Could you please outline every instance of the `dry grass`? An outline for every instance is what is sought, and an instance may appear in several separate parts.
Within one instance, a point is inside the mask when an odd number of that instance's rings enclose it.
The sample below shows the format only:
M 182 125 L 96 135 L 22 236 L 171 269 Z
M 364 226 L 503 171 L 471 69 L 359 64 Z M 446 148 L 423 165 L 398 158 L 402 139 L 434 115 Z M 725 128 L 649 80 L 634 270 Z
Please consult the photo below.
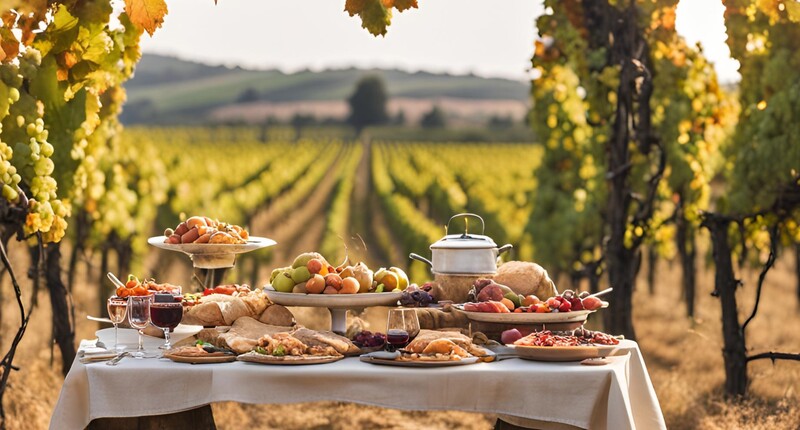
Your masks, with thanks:
M 686 319 L 680 299 L 679 273 L 665 264 L 660 270 L 657 294 L 651 297 L 643 288 L 635 297 L 635 318 L 640 344 L 669 427 L 673 429 L 800 429 L 800 403 L 797 398 L 800 385 L 800 363 L 763 360 L 751 363 L 750 372 L 752 383 L 750 400 L 736 403 L 723 401 L 720 390 L 725 378 L 722 369 L 720 313 L 719 302 L 708 294 L 712 288 L 712 273 L 706 272 L 701 275 L 698 294 L 698 315 L 694 321 Z M 490 429 L 494 416 L 454 412 L 410 412 L 332 402 L 266 406 L 229 403 L 213 405 L 219 428 L 342 429 L 346 428 L 431 429 Z M 42 294 L 28 331 L 21 345 L 15 362 L 22 370 L 12 373 L 5 403 L 8 430 L 46 428 L 61 387 L 58 353 L 50 366 L 50 332 L 47 296 Z M 798 352 L 797 330 L 800 325 L 800 308 L 794 295 L 796 284 L 791 263 L 785 257 L 768 276 L 759 314 L 748 329 L 749 347 L 755 352 L 774 350 Z M 98 326 L 84 319 L 87 313 L 95 314 L 96 293 L 85 286 L 76 297 L 78 338 L 91 338 Z M 6 276 L 2 284 L 2 346 L 4 352 L 16 329 L 17 315 L 9 283 Z M 743 316 L 752 306 L 756 273 L 748 273 L 739 297 Z M 325 325 L 324 313 L 306 311 L 299 314 L 301 321 L 311 326 Z M 12 259 L 16 264 L 19 276 L 25 276 L 21 268 L 27 266 L 27 256 L 18 244 L 12 247 Z M 382 318 L 381 313 L 369 313 L 366 319 L 378 325 Z M 29 290 L 30 282 L 24 278 L 23 287 Z

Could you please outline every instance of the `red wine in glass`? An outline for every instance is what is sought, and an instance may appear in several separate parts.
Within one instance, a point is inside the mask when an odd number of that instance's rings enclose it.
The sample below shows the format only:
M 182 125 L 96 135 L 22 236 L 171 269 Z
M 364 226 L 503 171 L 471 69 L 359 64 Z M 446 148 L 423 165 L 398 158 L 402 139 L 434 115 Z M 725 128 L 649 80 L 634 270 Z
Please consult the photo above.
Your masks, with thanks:
M 169 349 L 172 347 L 169 334 L 171 330 L 178 326 L 181 321 L 183 314 L 183 307 L 181 303 L 176 301 L 172 295 L 164 294 L 156 295 L 156 301 L 151 304 L 150 313 L 151 311 L 151 322 L 157 327 L 163 330 L 165 337 L 165 344 L 158 348 L 162 349 Z
M 409 341 L 409 334 L 406 330 L 398 329 L 389 329 L 387 332 L 387 342 L 391 350 L 400 349 L 408 345 Z
M 151 322 L 156 326 L 163 329 L 168 329 L 172 330 L 179 325 L 183 314 L 183 309 L 181 305 L 176 306 L 170 302 L 169 306 L 162 303 L 153 303 L 151 306 Z

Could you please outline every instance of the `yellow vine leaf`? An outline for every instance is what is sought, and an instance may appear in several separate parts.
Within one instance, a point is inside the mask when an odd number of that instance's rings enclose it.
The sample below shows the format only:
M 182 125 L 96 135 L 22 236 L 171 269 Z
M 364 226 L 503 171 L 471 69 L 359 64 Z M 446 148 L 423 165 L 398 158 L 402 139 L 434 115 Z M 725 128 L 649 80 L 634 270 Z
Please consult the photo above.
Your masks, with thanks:
M 164 17 L 167 13 L 167 6 L 165 0 L 126 0 L 126 12 L 130 18 L 131 22 L 147 31 L 152 36 L 157 28 L 161 27 Z
M 800 21 L 800 2 L 795 0 L 791 0 L 783 3 L 786 8 L 788 16 L 791 21 L 796 23 Z

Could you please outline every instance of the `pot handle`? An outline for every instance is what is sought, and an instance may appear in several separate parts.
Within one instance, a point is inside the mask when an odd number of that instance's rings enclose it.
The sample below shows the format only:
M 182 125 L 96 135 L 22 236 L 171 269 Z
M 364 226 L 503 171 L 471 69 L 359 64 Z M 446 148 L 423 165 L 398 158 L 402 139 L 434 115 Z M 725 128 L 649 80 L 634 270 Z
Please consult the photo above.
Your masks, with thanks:
M 513 245 L 511 244 L 507 244 L 502 246 L 497 249 L 497 254 L 499 255 L 503 253 L 508 251 L 513 248 Z
M 418 254 L 414 253 L 410 253 L 408 258 L 420 261 L 426 264 L 432 268 L 432 262 Z
M 446 234 L 449 234 L 449 230 L 450 224 L 453 219 L 460 217 L 473 217 L 478 219 L 481 223 L 481 235 L 485 235 L 485 223 L 482 217 L 476 214 L 472 213 L 460 213 L 452 216 L 449 220 L 446 227 Z M 467 234 L 467 229 L 465 228 L 464 234 Z

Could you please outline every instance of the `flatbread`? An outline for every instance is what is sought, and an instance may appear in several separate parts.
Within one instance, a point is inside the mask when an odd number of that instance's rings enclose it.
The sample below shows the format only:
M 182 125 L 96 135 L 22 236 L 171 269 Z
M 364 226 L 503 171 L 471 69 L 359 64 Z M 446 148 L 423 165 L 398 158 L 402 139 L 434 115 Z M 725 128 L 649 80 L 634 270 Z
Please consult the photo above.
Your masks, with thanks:
M 262 323 L 270 325 L 285 326 L 294 326 L 296 323 L 294 316 L 287 308 L 281 305 L 271 304 L 266 307 L 258 319 Z
M 360 349 L 356 346 L 347 338 L 329 331 L 318 331 L 300 327 L 290 333 L 309 347 L 320 347 L 322 348 L 331 347 L 340 354 L 345 355 L 350 355 L 360 352 Z
M 488 354 L 487 351 L 473 343 L 471 338 L 456 331 L 445 331 L 427 330 L 423 329 L 405 349 L 414 353 L 423 353 L 430 344 L 439 340 L 448 340 L 467 351 L 471 354 L 477 356 L 483 356 Z
M 200 303 L 186 310 L 181 323 L 191 325 L 211 326 L 226 325 L 219 304 L 215 302 L 209 303 Z
M 292 327 L 277 326 L 264 324 L 253 318 L 245 316 L 237 319 L 226 333 L 222 333 L 217 336 L 217 341 L 212 343 L 218 346 L 228 348 L 240 354 L 250 351 L 258 345 L 258 339 L 265 335 L 273 335 L 279 333 L 286 333 L 291 331 Z

